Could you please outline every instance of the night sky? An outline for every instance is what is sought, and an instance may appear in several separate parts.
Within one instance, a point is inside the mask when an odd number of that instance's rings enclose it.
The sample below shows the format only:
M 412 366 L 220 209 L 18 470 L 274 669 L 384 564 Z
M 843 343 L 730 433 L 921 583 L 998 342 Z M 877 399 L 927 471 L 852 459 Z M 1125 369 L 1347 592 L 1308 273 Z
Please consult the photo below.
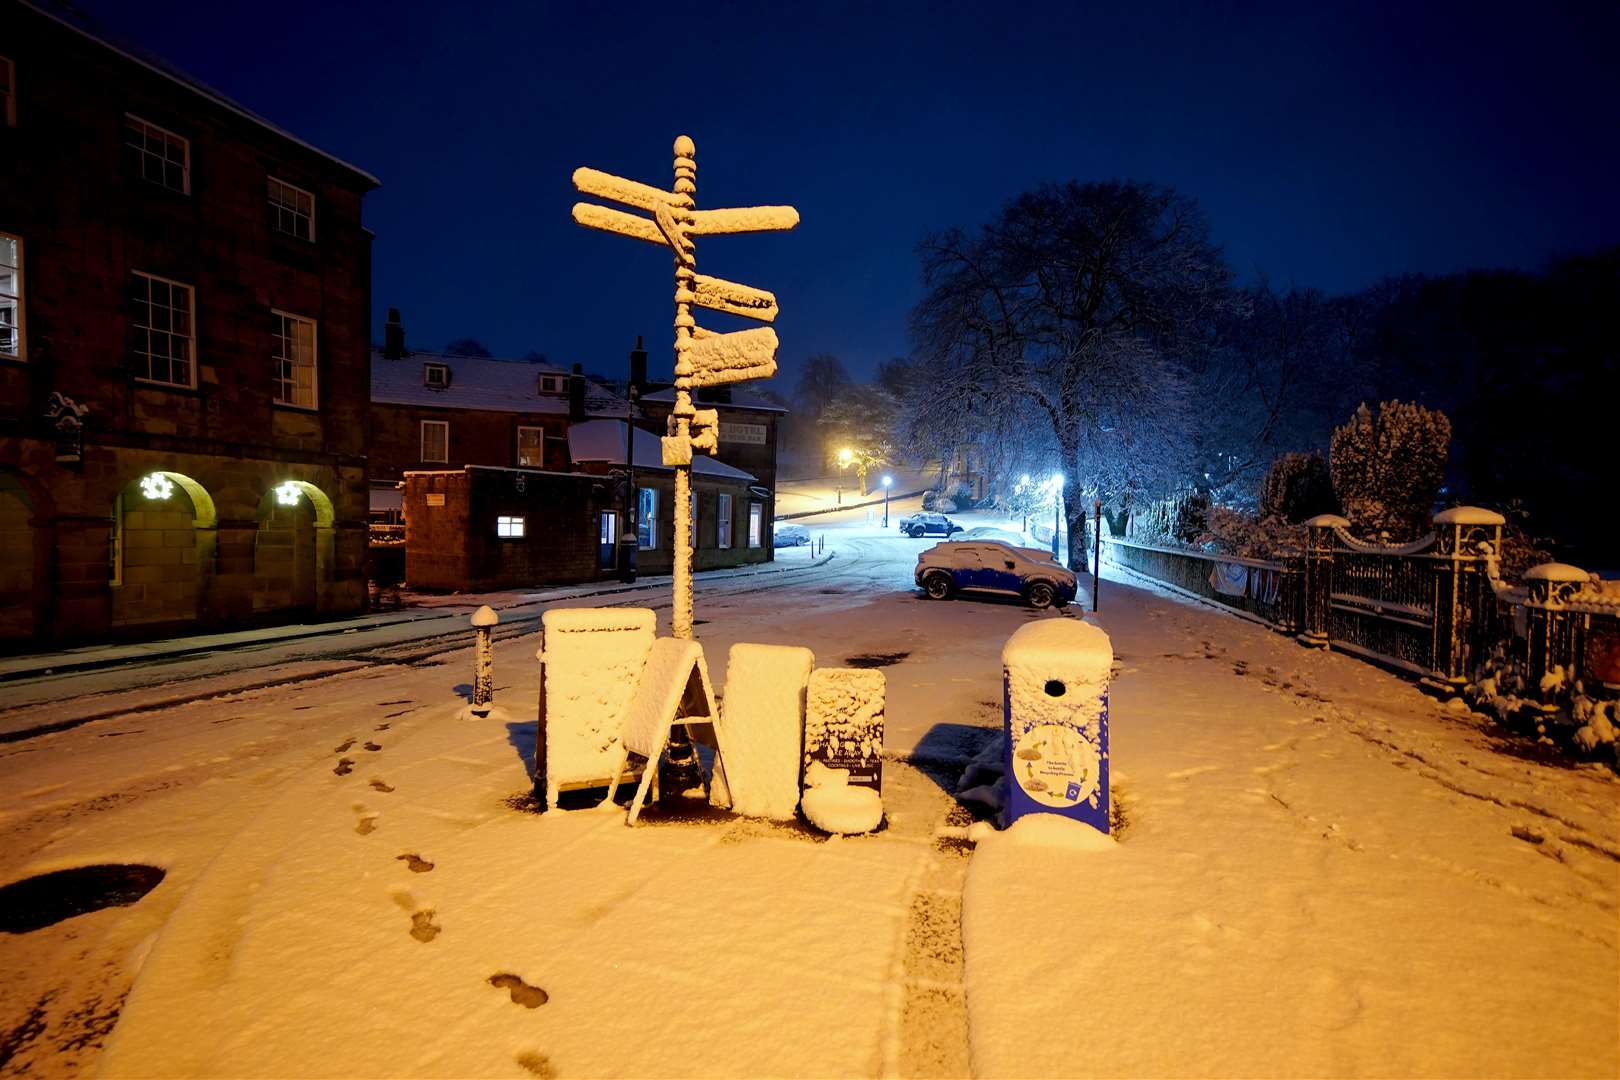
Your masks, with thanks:
M 859 373 L 907 350 L 906 317 L 919 292 L 914 245 L 930 229 L 984 222 L 1006 199 L 1043 180 L 1133 178 L 1171 185 L 1199 199 L 1239 275 L 1337 292 L 1354 290 L 1393 273 L 1538 266 L 1550 255 L 1620 242 L 1617 5 L 1403 5 L 1261 10 L 1235 5 L 1164 6 L 1150 13 L 1006 4 L 665 6 L 384 3 L 81 0 L 90 15 L 311 142 L 383 179 L 364 207 L 375 234 L 374 327 L 396 305 L 417 348 L 472 335 L 503 356 L 531 351 L 614 376 L 638 332 L 667 367 L 672 287 L 669 257 L 651 246 L 581 229 L 570 221 L 571 171 L 582 164 L 668 187 L 673 136 L 688 132 L 698 145 L 698 207 L 790 202 L 804 219 L 796 233 L 702 240 L 699 270 L 776 291 L 785 377 L 808 355 L 830 351 Z

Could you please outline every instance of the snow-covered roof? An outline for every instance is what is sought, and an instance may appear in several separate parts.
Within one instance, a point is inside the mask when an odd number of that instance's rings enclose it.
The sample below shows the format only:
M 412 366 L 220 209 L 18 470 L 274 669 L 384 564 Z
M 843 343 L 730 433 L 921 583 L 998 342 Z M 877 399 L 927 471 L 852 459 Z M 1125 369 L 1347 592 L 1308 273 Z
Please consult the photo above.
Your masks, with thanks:
M 624 464 L 625 422 L 617 420 L 595 420 L 571 425 L 568 430 L 570 456 L 575 463 L 597 462 Z M 634 467 L 640 469 L 668 470 L 668 466 L 663 465 L 661 443 L 656 435 L 637 428 L 634 434 Z M 692 456 L 692 471 L 697 475 L 747 482 L 757 479 L 754 475 L 717 461 L 704 454 L 695 452 Z
M 23 0 L 24 4 L 36 13 L 158 75 L 342 168 L 373 187 L 381 187 L 381 181 L 371 174 L 301 139 L 140 46 L 111 34 L 85 17 L 76 7 L 33 0 Z
M 569 409 L 567 392 L 542 394 L 539 389 L 540 375 L 571 377 L 567 371 L 552 365 L 526 361 L 485 358 L 416 351 L 398 359 L 387 359 L 378 348 L 371 351 L 371 401 L 377 403 L 491 411 L 566 415 Z M 585 407 L 587 415 L 623 415 L 627 407 L 625 400 L 587 377 Z M 425 385 L 424 364 L 444 365 L 450 371 L 449 387 L 438 389 Z
M 701 408 L 729 408 L 785 414 L 788 410 L 784 407 L 761 395 L 742 390 L 732 389 L 730 402 L 699 401 L 694 394 L 694 404 Z M 640 400 L 665 403 L 673 403 L 675 398 L 675 390 L 671 387 L 640 396 Z

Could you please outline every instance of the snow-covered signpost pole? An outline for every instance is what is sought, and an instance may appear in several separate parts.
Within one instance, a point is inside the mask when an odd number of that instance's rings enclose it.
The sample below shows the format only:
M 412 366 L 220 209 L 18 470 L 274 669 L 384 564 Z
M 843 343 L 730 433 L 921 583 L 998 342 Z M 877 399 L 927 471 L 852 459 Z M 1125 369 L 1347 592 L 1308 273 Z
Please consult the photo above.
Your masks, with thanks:
M 716 452 L 718 439 L 717 411 L 694 409 L 691 394 L 694 389 L 774 376 L 777 335 L 768 327 L 719 334 L 697 326 L 691 312 L 694 305 L 770 323 L 778 313 L 775 296 L 763 290 L 695 273 L 695 237 L 793 229 L 799 221 L 797 210 L 787 206 L 695 210 L 695 145 L 683 134 L 674 141 L 674 190 L 667 191 L 587 168 L 576 169 L 572 179 L 578 191 L 651 213 L 651 219 L 588 203 L 575 203 L 572 218 L 581 225 L 669 247 L 675 260 L 675 403 L 669 419 L 669 432 L 662 440 L 662 461 L 675 470 L 672 541 L 674 546 L 672 636 L 691 639 L 693 623 L 690 472 L 692 451 Z

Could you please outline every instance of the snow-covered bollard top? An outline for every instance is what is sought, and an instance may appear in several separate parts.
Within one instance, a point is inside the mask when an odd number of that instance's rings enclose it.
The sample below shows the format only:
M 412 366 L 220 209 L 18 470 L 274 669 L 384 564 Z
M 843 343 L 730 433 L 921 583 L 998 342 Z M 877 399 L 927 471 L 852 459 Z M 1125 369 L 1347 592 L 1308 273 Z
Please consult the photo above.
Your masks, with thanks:
M 1113 656 L 1110 639 L 1100 628 L 1076 619 L 1044 619 L 1026 625 L 1010 638 L 1003 649 L 1007 790 L 1005 817 L 1009 825 L 1027 812 L 1057 813 L 1080 820 L 1105 833 L 1109 830 L 1107 695 Z
M 498 624 L 499 619 L 498 614 L 490 605 L 482 605 L 470 616 L 470 624 L 475 628 L 482 629 L 492 627 Z

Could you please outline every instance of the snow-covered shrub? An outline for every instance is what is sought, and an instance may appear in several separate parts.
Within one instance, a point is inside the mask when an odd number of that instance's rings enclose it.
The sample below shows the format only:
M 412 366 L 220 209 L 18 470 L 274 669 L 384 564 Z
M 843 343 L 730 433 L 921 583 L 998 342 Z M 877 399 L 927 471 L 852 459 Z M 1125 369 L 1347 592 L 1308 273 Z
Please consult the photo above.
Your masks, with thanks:
M 1152 503 L 1146 509 L 1132 518 L 1130 525 L 1130 537 L 1151 543 L 1192 545 L 1206 530 L 1210 504 L 1207 496 L 1195 491 L 1183 491 Z
M 1335 430 L 1331 440 L 1330 467 L 1333 489 L 1354 529 L 1381 540 L 1401 541 L 1412 539 L 1428 531 L 1433 503 L 1443 476 L 1450 441 L 1450 422 L 1444 413 L 1415 404 L 1392 401 L 1381 404 L 1376 415 L 1363 403 L 1347 424 Z
M 1273 461 L 1263 478 L 1259 493 L 1259 517 L 1263 520 L 1273 519 L 1292 524 L 1298 524 L 1317 514 L 1337 513 L 1339 509 L 1327 464 L 1318 452 L 1285 454 Z
M 1226 506 L 1210 506 L 1207 512 L 1205 530 L 1194 539 L 1195 546 L 1209 552 L 1261 559 L 1279 558 L 1302 548 L 1305 531 L 1303 526 L 1290 524 L 1278 518 L 1258 519 L 1252 514 Z

